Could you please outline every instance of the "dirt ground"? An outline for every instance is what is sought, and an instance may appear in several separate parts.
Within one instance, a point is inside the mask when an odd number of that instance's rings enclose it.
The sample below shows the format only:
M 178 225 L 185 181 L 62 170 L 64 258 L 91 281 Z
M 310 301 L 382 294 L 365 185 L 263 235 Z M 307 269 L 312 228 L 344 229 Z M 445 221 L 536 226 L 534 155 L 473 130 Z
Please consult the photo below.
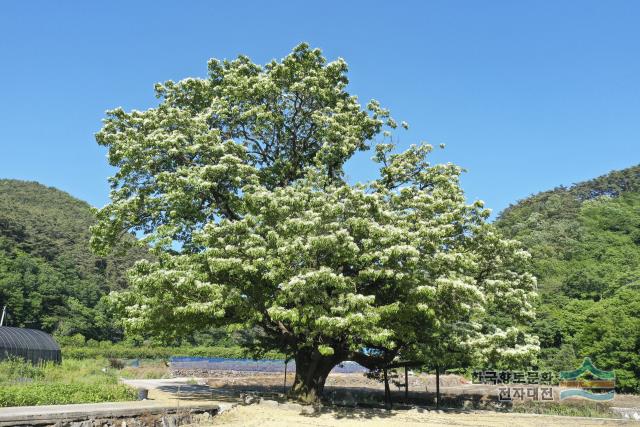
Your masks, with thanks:
M 211 372 L 207 379 L 207 384 L 218 389 L 253 389 L 262 391 L 281 392 L 292 385 L 295 375 L 289 372 L 285 385 L 284 375 L 280 373 L 232 372 Z M 325 386 L 325 393 L 342 389 L 362 390 L 369 392 L 383 392 L 384 388 L 383 383 L 367 377 L 361 373 L 333 373 L 328 376 Z M 463 389 L 472 391 L 477 394 L 492 394 L 495 387 L 476 384 L 472 384 L 463 377 L 455 375 L 443 375 L 440 379 L 441 393 L 453 393 Z M 436 389 L 435 376 L 423 374 L 417 375 L 408 375 L 410 393 L 418 394 L 435 393 Z M 404 377 L 402 376 L 390 382 L 391 390 L 394 394 L 404 395 Z
M 318 411 L 285 400 L 281 395 L 284 385 L 283 374 L 247 372 L 212 372 L 208 378 L 179 378 L 159 380 L 126 380 L 131 386 L 148 388 L 150 398 L 156 400 L 174 400 L 178 406 L 178 401 L 191 400 L 216 401 L 223 409 L 223 413 L 213 418 L 210 425 L 275 427 L 286 426 L 335 426 L 339 427 L 362 426 L 506 426 L 574 426 L 631 425 L 640 426 L 640 422 L 608 419 L 537 415 L 477 410 L 477 406 L 444 411 L 430 410 L 421 408 L 401 409 L 405 391 L 394 386 L 394 409 L 390 411 L 379 409 L 345 406 L 342 400 L 346 394 L 358 402 L 362 396 L 382 395 L 383 385 L 360 374 L 331 374 L 328 380 L 324 394 L 335 394 L 338 405 L 325 405 Z M 495 403 L 497 387 L 471 384 L 462 377 L 449 375 L 441 377 L 441 392 L 452 400 L 464 396 L 477 396 Z M 410 394 L 429 401 L 435 394 L 435 377 L 424 375 L 409 376 Z M 638 396 L 619 395 L 611 405 L 621 407 L 640 407 Z M 290 374 L 286 386 L 291 386 L 293 378 Z M 247 399 L 253 401 L 249 405 Z
M 320 413 L 306 414 L 297 409 L 259 404 L 260 405 L 237 406 L 214 418 L 211 425 L 261 427 L 304 426 L 341 427 L 362 426 L 373 427 L 384 426 L 421 427 L 454 426 L 531 427 L 536 426 L 603 426 L 640 425 L 638 422 L 597 419 L 549 416 L 522 414 L 507 414 L 486 412 L 456 413 L 443 413 L 422 410 L 390 411 L 347 408 L 322 410 Z
M 473 403 L 473 408 L 478 409 L 495 408 L 499 391 L 502 386 L 475 384 L 463 377 L 455 375 L 443 375 L 440 379 L 440 387 L 442 403 L 451 406 L 459 406 L 465 401 Z M 281 393 L 285 390 L 284 375 L 279 373 L 233 372 L 214 372 L 205 380 L 209 386 L 217 390 L 239 393 L 246 391 L 253 391 L 271 393 Z M 361 373 L 331 373 L 328 378 L 325 387 L 325 396 L 330 396 L 336 403 L 344 403 L 345 399 L 354 399 L 360 401 L 363 396 L 375 396 L 382 400 L 384 387 L 382 383 L 366 377 Z M 415 404 L 429 405 L 434 403 L 436 387 L 435 375 L 420 374 L 408 376 L 409 388 L 409 400 Z M 608 403 L 609 406 L 631 408 L 640 408 L 640 396 L 632 395 L 616 394 L 614 400 Z M 401 403 L 405 402 L 404 376 L 398 379 L 400 386 L 390 384 L 394 402 Z M 560 389 L 558 386 L 553 386 L 554 401 L 558 402 Z M 293 382 L 293 376 L 290 372 L 287 378 L 286 387 L 290 387 Z M 515 400 L 513 404 L 520 404 Z

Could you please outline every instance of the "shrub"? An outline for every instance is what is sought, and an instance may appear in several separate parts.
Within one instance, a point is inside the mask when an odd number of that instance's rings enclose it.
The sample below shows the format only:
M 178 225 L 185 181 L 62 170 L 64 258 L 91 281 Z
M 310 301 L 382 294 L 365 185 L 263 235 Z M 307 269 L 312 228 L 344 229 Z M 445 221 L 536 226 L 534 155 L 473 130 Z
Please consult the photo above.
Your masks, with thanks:
M 122 369 L 126 366 L 125 365 L 124 361 L 119 359 L 113 358 L 109 358 L 109 363 L 111 368 L 116 369 Z
M 59 345 L 64 346 L 84 346 L 86 343 L 85 337 L 82 334 L 78 333 L 71 336 L 60 335 L 56 334 L 55 338 Z

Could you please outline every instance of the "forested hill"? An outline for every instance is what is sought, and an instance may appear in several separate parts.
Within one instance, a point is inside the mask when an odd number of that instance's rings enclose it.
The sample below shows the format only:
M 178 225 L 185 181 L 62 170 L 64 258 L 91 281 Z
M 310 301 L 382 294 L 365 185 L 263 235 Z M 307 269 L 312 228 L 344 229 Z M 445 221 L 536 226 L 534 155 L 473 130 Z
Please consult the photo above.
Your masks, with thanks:
M 538 278 L 540 298 L 535 331 L 540 338 L 544 363 L 557 368 L 571 368 L 575 357 L 592 356 L 599 368 L 616 369 L 623 389 L 640 391 L 640 164 L 568 187 L 561 187 L 532 196 L 509 207 L 497 217 L 496 224 L 506 236 L 520 240 L 532 255 L 534 273 Z
M 112 322 L 100 298 L 111 290 L 126 286 L 124 272 L 137 259 L 144 255 L 140 250 L 131 252 L 125 257 L 97 257 L 91 251 L 89 245 L 90 232 L 89 228 L 94 222 L 94 216 L 89 205 L 59 190 L 36 183 L 14 180 L 0 180 L 0 305 L 7 305 L 8 315 L 4 325 L 32 327 L 67 335 L 81 333 L 89 338 L 101 339 L 112 338 L 114 333 Z
M 561 291 L 569 295 L 597 300 L 609 294 L 617 288 L 640 278 L 640 165 L 608 174 L 567 188 L 561 187 L 532 196 L 508 208 L 498 216 L 496 224 L 507 236 L 522 241 L 532 254 L 536 273 L 542 290 Z

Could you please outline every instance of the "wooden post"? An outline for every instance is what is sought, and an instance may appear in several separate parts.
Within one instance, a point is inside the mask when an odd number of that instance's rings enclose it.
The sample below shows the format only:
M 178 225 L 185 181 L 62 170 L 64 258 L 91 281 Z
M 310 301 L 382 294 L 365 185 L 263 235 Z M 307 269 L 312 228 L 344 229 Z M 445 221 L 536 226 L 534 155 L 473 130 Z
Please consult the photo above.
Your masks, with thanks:
M 288 359 L 285 359 L 285 365 L 284 376 L 283 393 L 285 396 L 285 398 L 287 393 L 286 390 L 287 372 L 288 360 Z
M 387 409 L 391 409 L 392 407 L 391 395 L 389 385 L 387 371 L 387 370 L 386 366 L 383 370 L 384 377 L 385 393 L 385 408 Z
M 436 409 L 438 409 L 440 404 L 440 382 L 439 367 L 440 366 L 436 365 Z
M 408 403 L 409 400 L 408 395 L 409 391 L 408 384 L 408 369 L 406 363 L 404 367 L 405 381 L 405 403 Z

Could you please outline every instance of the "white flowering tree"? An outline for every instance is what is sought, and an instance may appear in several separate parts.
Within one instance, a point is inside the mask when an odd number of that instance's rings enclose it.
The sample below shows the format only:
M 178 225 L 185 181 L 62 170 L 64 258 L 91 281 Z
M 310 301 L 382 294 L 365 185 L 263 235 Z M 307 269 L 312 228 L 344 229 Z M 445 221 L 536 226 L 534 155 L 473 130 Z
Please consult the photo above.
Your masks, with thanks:
M 154 249 L 157 261 L 140 261 L 130 273 L 131 289 L 114 297 L 125 314 L 126 329 L 172 337 L 205 327 L 227 325 L 261 331 L 249 349 L 257 355 L 266 350 L 278 350 L 294 357 L 297 371 L 291 395 L 306 402 L 318 399 L 331 368 L 349 359 L 375 369 L 406 357 L 428 360 L 446 358 L 446 348 L 456 348 L 469 361 L 492 362 L 503 357 L 515 360 L 530 357 L 537 347 L 521 326 L 533 316 L 534 279 L 526 270 L 527 255 L 515 242 L 501 239 L 486 221 L 488 213 L 479 201 L 468 206 L 459 185 L 460 168 L 452 164 L 430 165 L 426 159 L 432 147 L 423 143 L 397 154 L 388 137 L 397 126 L 387 111 L 371 100 L 364 109 L 347 91 L 346 65 L 343 59 L 327 63 L 320 51 L 301 44 L 281 61 L 259 66 L 242 56 L 232 61 L 209 61 L 209 77 L 157 84 L 160 106 L 143 112 L 111 110 L 96 140 L 108 149 L 109 163 L 118 169 L 111 179 L 111 203 L 99 211 L 99 221 L 92 231 L 95 250 L 107 252 L 122 232 L 133 232 Z M 366 184 L 350 185 L 343 180 L 343 165 L 356 151 L 369 149 L 375 144 L 374 164 L 379 168 L 379 178 Z

